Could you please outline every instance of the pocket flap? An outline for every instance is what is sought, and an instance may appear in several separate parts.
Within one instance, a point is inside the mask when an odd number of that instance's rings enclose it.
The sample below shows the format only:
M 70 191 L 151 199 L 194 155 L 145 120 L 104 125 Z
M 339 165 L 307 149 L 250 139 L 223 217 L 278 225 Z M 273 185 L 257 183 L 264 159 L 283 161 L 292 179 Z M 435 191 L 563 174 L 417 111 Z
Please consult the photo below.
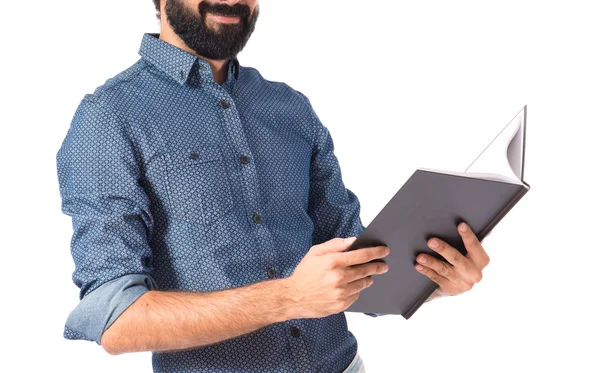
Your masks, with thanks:
M 177 168 L 213 161 L 217 161 L 222 159 L 222 155 L 219 147 L 207 145 L 203 145 L 202 147 L 192 148 L 185 150 L 176 151 L 163 154 L 155 157 L 151 162 L 154 163 L 162 169 L 169 170 L 173 168 Z

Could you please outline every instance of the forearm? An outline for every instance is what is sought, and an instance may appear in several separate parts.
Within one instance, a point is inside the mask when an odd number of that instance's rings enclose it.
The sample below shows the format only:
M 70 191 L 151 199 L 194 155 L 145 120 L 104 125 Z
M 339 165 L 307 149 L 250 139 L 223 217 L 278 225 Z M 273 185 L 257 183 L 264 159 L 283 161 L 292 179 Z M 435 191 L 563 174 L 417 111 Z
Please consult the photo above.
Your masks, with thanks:
M 169 351 L 193 348 L 216 343 L 249 333 L 273 323 L 284 321 L 290 318 L 290 302 L 285 298 L 286 290 L 285 278 L 253 284 L 245 287 L 209 293 L 181 292 L 149 291 L 142 295 L 128 308 L 117 319 L 102 335 L 101 345 L 111 354 L 119 354 L 129 352 L 154 351 Z

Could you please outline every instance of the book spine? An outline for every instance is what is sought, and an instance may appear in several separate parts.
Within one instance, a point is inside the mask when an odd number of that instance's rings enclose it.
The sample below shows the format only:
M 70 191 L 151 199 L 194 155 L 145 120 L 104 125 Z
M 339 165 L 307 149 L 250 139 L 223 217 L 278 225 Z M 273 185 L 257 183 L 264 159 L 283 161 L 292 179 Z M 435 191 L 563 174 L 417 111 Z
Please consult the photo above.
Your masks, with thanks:
M 432 282 L 421 295 L 413 304 L 412 306 L 405 311 L 402 315 L 404 318 L 408 320 L 426 301 L 434 292 L 439 286 L 436 282 Z
M 477 235 L 479 240 L 482 241 L 491 231 L 507 214 L 519 201 L 528 191 L 527 187 L 522 187 L 515 195 L 507 205 L 488 223 L 481 232 Z

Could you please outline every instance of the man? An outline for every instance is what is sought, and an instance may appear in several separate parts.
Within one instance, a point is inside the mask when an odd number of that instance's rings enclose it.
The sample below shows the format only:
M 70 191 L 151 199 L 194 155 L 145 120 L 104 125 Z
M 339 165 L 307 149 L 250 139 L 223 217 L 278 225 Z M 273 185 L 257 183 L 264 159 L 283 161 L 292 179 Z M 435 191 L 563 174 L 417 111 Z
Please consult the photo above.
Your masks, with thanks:
M 65 324 L 65 338 L 95 341 L 111 354 L 151 350 L 154 372 L 364 372 L 354 336 L 348 331 L 344 312 L 374 280 L 372 276 L 387 272 L 385 263 L 370 261 L 387 256 L 389 249 L 383 246 L 343 252 L 363 229 L 358 198 L 344 186 L 330 134 L 317 117 L 306 97 L 283 83 L 265 81 L 255 69 L 240 66 L 236 57 L 252 34 L 259 13 L 258 0 L 155 0 L 161 23 L 160 35 L 144 35 L 140 51 L 142 59 L 83 99 L 56 158 L 63 212 L 73 217 L 72 252 L 76 267 L 72 278 L 80 290 L 80 302 Z M 470 253 L 464 257 L 440 240 L 432 239 L 429 244 L 455 266 L 423 254 L 416 268 L 441 285 L 434 296 L 459 294 L 476 284 L 489 260 L 479 242 L 465 224 L 459 230 Z

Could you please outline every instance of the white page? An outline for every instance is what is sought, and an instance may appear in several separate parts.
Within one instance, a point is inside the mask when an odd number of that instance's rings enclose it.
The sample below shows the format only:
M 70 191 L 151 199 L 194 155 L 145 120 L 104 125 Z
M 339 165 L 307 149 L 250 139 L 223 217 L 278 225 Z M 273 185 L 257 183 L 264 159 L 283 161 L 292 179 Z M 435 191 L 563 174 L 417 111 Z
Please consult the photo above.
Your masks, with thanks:
M 497 136 L 471 165 L 464 172 L 473 173 L 498 174 L 520 181 L 522 176 L 522 166 L 524 138 L 525 113 L 526 109 L 524 107 Z

